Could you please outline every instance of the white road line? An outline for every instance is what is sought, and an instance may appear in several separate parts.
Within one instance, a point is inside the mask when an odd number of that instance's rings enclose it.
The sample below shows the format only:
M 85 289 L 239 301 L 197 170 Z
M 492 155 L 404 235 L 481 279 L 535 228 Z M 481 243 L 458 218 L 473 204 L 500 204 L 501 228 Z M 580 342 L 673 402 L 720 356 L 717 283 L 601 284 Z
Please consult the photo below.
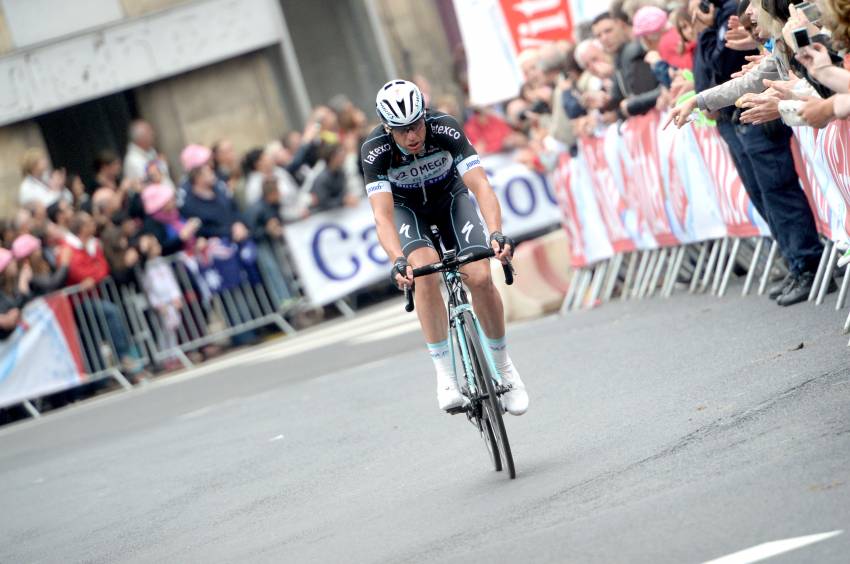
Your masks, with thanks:
M 844 531 L 840 530 L 830 532 L 791 538 L 764 543 L 723 557 L 706 562 L 703 564 L 748 564 L 764 560 L 783 553 L 792 551 L 811 544 L 816 543 L 839 535 Z
M 420 326 L 418 319 L 379 331 L 366 333 L 366 334 L 352 338 L 349 342 L 353 344 L 362 344 L 377 341 L 418 330 Z
M 372 320 L 369 324 L 349 322 L 351 324 L 342 324 L 333 331 L 315 335 L 310 338 L 299 339 L 298 337 L 286 340 L 276 347 L 269 347 L 257 352 L 250 358 L 250 362 L 258 362 L 284 358 L 295 354 L 338 343 L 348 341 L 357 336 L 364 333 L 370 334 L 381 331 L 387 327 L 397 327 L 400 320 L 393 318 L 380 318 Z

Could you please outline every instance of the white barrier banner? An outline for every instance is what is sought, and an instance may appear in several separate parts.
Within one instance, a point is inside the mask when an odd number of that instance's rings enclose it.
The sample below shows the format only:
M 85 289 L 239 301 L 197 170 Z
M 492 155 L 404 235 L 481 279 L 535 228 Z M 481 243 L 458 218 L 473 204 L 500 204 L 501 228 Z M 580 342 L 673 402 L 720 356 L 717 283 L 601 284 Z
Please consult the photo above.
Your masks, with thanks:
M 313 305 L 325 305 L 368 286 L 385 280 L 389 283 L 389 260 L 379 244 L 370 205 L 365 200 L 357 207 L 324 212 L 287 226 L 286 231 L 287 241 L 306 295 Z M 514 161 L 507 155 L 491 155 L 482 158 L 482 164 L 489 177 L 502 207 L 503 233 L 516 238 L 560 224 L 561 216 L 552 187 L 546 176 Z
M 475 105 L 486 106 L 516 97 L 519 93 L 523 80 L 503 11 L 499 0 L 454 0 L 454 7 L 466 54 L 468 78 L 470 93 L 470 102 Z
M 23 311 L 22 322 L 12 335 L 0 342 L 0 407 L 19 403 L 25 400 L 70 388 L 82 384 L 78 344 L 76 340 L 72 313 L 64 296 L 57 295 L 47 299 L 39 299 L 29 304 Z

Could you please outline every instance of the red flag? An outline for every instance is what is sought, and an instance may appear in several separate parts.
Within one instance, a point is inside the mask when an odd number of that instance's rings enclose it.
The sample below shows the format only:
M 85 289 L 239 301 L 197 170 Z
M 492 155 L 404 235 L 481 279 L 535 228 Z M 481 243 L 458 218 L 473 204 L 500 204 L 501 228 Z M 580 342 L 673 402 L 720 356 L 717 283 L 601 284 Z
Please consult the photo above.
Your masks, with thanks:
M 517 53 L 521 53 L 525 49 L 536 48 L 546 43 L 562 40 L 573 40 L 573 25 L 571 11 L 567 0 L 500 0 L 501 7 Z

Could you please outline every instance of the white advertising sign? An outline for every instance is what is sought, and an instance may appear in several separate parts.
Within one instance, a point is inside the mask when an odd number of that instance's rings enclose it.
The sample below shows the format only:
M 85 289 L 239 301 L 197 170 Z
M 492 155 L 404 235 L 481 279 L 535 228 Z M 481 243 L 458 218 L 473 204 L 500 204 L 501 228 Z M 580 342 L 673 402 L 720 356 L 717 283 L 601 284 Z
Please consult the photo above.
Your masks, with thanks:
M 389 284 L 390 262 L 378 242 L 370 204 L 365 201 L 355 208 L 347 208 L 318 214 L 286 227 L 287 241 L 306 294 L 314 305 L 326 305 L 367 286 L 386 280 Z M 482 163 L 489 176 L 502 208 L 503 232 L 515 239 L 539 230 L 559 224 L 561 218 L 552 187 L 544 175 L 537 173 L 503 155 L 493 155 L 482 158 Z

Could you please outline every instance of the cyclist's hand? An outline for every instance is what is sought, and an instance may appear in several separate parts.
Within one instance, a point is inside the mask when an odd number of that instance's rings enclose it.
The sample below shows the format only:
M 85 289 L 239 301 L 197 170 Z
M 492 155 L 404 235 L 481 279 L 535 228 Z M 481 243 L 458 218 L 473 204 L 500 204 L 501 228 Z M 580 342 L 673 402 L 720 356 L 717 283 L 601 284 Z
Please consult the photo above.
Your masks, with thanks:
M 411 287 L 413 286 L 413 272 L 412 268 L 405 257 L 399 257 L 395 259 L 391 273 L 391 278 L 398 288 Z
M 490 234 L 490 243 L 495 253 L 495 257 L 500 260 L 504 265 L 513 255 L 515 244 L 513 240 L 498 231 L 495 231 Z

